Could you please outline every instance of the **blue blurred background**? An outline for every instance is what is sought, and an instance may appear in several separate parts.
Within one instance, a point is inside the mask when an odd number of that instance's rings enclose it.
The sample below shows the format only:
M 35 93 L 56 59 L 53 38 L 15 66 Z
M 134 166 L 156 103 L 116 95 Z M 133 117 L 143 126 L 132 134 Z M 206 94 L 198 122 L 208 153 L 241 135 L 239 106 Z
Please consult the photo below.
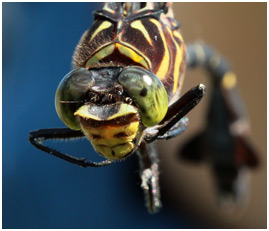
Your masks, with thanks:
M 144 205 L 144 200 L 138 173 L 138 160 L 136 156 L 129 157 L 126 161 L 102 168 L 91 168 L 85 169 L 75 166 L 37 150 L 28 141 L 28 132 L 40 128 L 63 127 L 62 123 L 58 118 L 54 106 L 54 95 L 58 84 L 64 75 L 71 70 L 71 58 L 75 47 L 84 31 L 89 28 L 93 20 L 92 11 L 101 7 L 101 5 L 90 3 L 3 3 L 3 108 L 3 224 L 3 228 L 193 228 L 201 226 L 169 207 L 169 203 L 156 215 L 149 215 Z M 96 154 L 88 142 L 75 142 L 71 144 L 49 143 L 59 149 L 94 159 Z M 165 196 L 162 201 L 165 205 Z
M 60 81 L 71 69 L 72 54 L 83 32 L 92 25 L 92 12 L 100 8 L 102 4 L 88 3 L 2 3 L 2 117 L 2 220 L 4 228 L 209 228 L 265 228 L 267 224 L 266 214 L 267 150 L 266 111 L 267 35 L 267 3 L 174 3 L 175 18 L 182 23 L 182 31 L 185 41 L 190 42 L 201 39 L 214 46 L 231 61 L 238 76 L 239 87 L 251 118 L 252 137 L 260 152 L 259 156 L 262 164 L 256 171 L 251 171 L 250 199 L 243 214 L 222 214 L 216 204 L 213 181 L 208 166 L 186 164 L 176 158 L 177 147 L 199 130 L 203 124 L 202 118 L 206 109 L 207 97 L 188 115 L 191 121 L 189 128 L 182 136 L 163 142 L 160 148 L 162 210 L 157 215 L 149 215 L 144 205 L 143 193 L 141 189 L 138 168 L 138 158 L 134 155 L 125 161 L 102 168 L 92 168 L 84 169 L 37 150 L 28 141 L 29 131 L 42 128 L 65 127 L 57 116 L 54 106 L 55 91 Z M 94 160 L 99 159 L 88 141 L 84 140 L 70 143 L 66 142 L 48 142 L 49 145 L 72 154 Z M 200 82 L 207 84 L 204 73 L 198 70 L 187 74 L 183 89 L 183 93 Z

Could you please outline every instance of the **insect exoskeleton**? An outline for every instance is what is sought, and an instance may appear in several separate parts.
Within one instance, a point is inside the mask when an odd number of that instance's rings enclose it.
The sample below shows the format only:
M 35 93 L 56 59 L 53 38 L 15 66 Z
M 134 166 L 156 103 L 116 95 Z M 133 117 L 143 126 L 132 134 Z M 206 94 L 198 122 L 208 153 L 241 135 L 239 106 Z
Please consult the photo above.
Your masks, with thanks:
M 141 67 L 136 66 L 124 67 L 111 67 L 93 68 L 89 70 L 82 68 L 76 69 L 67 74 L 60 83 L 56 92 L 55 102 L 57 112 L 61 120 L 70 128 L 74 130 L 82 130 L 86 137 L 92 144 L 96 151 L 107 159 L 112 160 L 117 160 L 122 159 L 133 153 L 139 145 L 143 137 L 143 132 L 145 128 L 154 126 L 161 122 L 165 116 L 168 108 L 168 97 L 165 89 L 159 78 L 149 71 Z

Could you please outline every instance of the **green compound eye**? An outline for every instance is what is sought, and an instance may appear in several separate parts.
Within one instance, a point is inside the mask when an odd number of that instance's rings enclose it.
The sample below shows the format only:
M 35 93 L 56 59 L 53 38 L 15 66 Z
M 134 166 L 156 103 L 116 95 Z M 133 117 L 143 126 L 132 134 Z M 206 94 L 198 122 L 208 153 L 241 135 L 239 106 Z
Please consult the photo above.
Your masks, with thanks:
M 163 85 L 161 81 L 152 73 L 141 67 L 128 67 L 121 72 L 119 76 L 119 81 L 122 85 L 127 93 L 135 102 L 141 113 L 142 121 L 145 127 L 150 127 L 156 125 L 162 121 L 166 114 L 168 109 L 168 98 L 166 90 Z
M 83 68 L 82 68 L 71 71 L 67 74 L 61 81 L 57 89 L 55 97 L 55 105 L 57 113 L 59 117 L 65 125 L 71 129 L 76 130 L 80 130 L 80 126 L 74 114 L 79 107 L 83 105 L 83 100 L 87 94 L 89 88 L 92 84 L 94 80 L 93 80 L 91 72 Z

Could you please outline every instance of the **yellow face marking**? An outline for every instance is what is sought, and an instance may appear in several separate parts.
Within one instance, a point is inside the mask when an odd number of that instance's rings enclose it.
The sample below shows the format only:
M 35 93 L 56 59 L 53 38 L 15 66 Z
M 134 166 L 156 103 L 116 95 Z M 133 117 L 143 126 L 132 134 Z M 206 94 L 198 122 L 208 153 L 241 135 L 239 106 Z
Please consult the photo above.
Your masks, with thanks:
M 89 41 L 89 43 L 95 38 L 97 34 L 106 29 L 110 27 L 111 27 L 112 23 L 108 21 L 104 21 L 95 31 L 92 35 Z
M 86 136 L 91 142 L 96 151 L 103 156 L 108 159 L 120 159 L 124 157 L 132 151 L 134 147 L 134 140 L 137 134 L 139 127 L 139 121 L 123 126 L 110 126 L 102 127 L 94 128 L 96 127 L 85 128 L 81 127 L 83 131 Z M 116 135 L 122 133 L 127 135 L 119 139 Z M 94 138 L 98 136 L 100 138 Z
M 123 104 L 123 102 L 120 106 L 120 108 L 118 112 L 108 118 L 107 120 L 111 120 L 116 118 L 119 117 L 130 114 L 134 113 L 134 114 L 138 113 L 138 111 L 134 106 L 127 104 Z
M 223 77 L 222 82 L 222 86 L 227 89 L 232 89 L 234 86 L 235 88 L 235 86 L 237 82 L 236 75 L 232 72 L 227 72 Z
M 179 75 L 180 67 L 182 60 L 182 51 L 179 46 L 177 42 L 175 40 L 173 36 L 172 32 L 168 26 L 167 29 L 176 47 L 176 56 L 174 64 L 174 75 L 173 73 L 174 79 L 173 93 L 174 95 L 176 91 L 177 91 Z
M 144 58 L 145 57 L 143 57 L 139 55 L 134 51 L 128 47 L 121 45 L 123 44 L 116 43 L 116 47 L 117 47 L 120 53 L 128 57 L 133 60 L 133 61 L 138 63 L 142 65 L 144 67 L 148 69 L 149 67 L 147 63 Z
M 79 116 L 84 118 L 91 119 L 99 121 L 101 121 L 101 120 L 98 116 L 90 114 L 88 109 L 90 108 L 86 105 L 84 105 L 80 107 L 74 114 L 74 116 Z
M 123 126 L 108 126 L 95 128 L 95 127 L 88 128 L 84 130 L 88 135 L 88 139 L 93 143 L 96 145 L 106 145 L 110 147 L 112 147 L 116 145 L 125 143 L 127 142 L 131 142 L 135 137 L 139 127 L 139 122 L 137 121 L 138 122 L 133 122 L 127 125 Z M 127 135 L 126 136 L 121 138 L 116 137 L 116 135 L 123 132 Z M 94 135 L 98 135 L 101 137 L 95 140 Z
M 170 56 L 167 45 L 163 31 L 160 23 L 155 19 L 150 19 L 149 21 L 156 25 L 159 31 L 159 33 L 163 42 L 164 46 L 164 55 L 163 55 L 161 63 L 156 73 L 157 77 L 161 80 L 164 78 L 168 71 L 169 67 L 170 60 Z
M 130 114 L 134 114 L 138 113 L 138 110 L 133 106 L 128 104 L 124 104 L 122 103 L 118 112 L 107 118 L 105 120 L 110 120 L 114 119 L 118 117 L 124 116 Z M 74 114 L 75 116 L 79 116 L 83 118 L 96 120 L 97 121 L 103 121 L 103 119 L 100 118 L 96 115 L 91 114 L 89 111 L 90 105 L 82 105 Z M 93 107 L 95 107 L 94 105 Z
M 147 30 L 145 28 L 141 21 L 142 20 L 137 20 L 131 23 L 131 27 L 140 31 L 144 36 L 150 45 L 152 46 L 152 41 L 149 35 Z
M 92 57 L 90 58 L 86 64 L 86 68 L 88 68 L 93 64 L 99 61 L 100 60 L 101 60 L 114 52 L 115 46 L 116 45 L 112 44 L 100 50 Z
M 94 147 L 94 148 L 96 151 L 97 152 L 103 156 L 107 159 L 112 160 L 118 160 L 124 158 L 127 154 L 131 153 L 134 147 L 134 144 L 130 142 L 127 143 L 118 145 L 113 147 L 109 147 L 105 145 L 97 145 L 95 146 L 92 144 Z M 114 155 L 112 154 L 113 152 L 114 154 Z
M 137 114 L 137 108 L 131 105 L 125 104 L 121 104 L 119 111 L 114 114 L 109 116 L 105 119 L 98 118 L 98 115 L 94 115 L 91 112 L 91 107 L 96 107 L 93 105 L 84 105 L 79 108 L 74 114 L 77 118 L 80 124 L 81 129 L 87 138 L 92 144 L 96 151 L 103 156 L 108 159 L 120 159 L 124 157 L 132 152 L 137 142 L 136 138 L 141 136 L 140 129 L 140 121 L 136 119 L 132 119 L 126 124 L 125 122 L 121 123 L 121 118 L 129 114 Z M 113 123 L 102 123 L 102 121 L 107 121 L 115 119 L 115 118 L 119 118 L 117 122 Z M 108 105 L 113 108 L 116 105 Z M 92 108 L 92 112 L 95 112 L 95 108 Z

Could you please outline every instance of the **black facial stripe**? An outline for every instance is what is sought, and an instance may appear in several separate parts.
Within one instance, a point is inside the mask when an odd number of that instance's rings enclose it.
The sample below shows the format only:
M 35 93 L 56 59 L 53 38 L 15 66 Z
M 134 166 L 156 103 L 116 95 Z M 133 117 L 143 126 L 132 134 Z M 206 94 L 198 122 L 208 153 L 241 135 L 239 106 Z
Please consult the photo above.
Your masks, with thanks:
M 133 122 L 135 122 L 139 121 L 138 115 L 133 113 L 125 116 L 122 116 L 111 120 L 97 121 L 92 119 L 88 119 L 78 116 L 78 118 L 81 124 L 83 124 L 84 127 L 95 127 L 93 128 L 100 127 L 114 126 L 113 127 L 119 126 L 119 127 L 127 125 Z

